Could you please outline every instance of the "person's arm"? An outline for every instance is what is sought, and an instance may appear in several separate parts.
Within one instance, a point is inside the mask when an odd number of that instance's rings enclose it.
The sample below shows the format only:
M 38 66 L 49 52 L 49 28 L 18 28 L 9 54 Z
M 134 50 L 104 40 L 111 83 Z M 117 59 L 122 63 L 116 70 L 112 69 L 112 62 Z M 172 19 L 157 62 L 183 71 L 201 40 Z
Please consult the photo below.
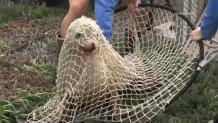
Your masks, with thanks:
M 209 0 L 208 2 L 208 6 L 207 11 L 203 19 L 202 23 L 200 27 L 200 31 L 201 31 L 203 39 L 204 38 L 211 39 L 213 35 L 217 32 L 218 26 L 218 0 Z

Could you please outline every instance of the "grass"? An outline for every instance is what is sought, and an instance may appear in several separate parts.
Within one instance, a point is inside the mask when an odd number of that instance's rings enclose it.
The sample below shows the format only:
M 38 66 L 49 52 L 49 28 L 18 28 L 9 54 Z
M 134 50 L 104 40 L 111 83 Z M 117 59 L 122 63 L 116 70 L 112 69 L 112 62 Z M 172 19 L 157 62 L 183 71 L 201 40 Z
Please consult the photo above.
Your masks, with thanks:
M 36 19 L 45 17 L 50 16 L 62 16 L 66 14 L 68 10 L 66 9 L 68 5 L 65 5 L 65 7 L 61 8 L 46 7 L 46 5 L 45 4 L 39 5 L 30 6 L 26 5 L 15 5 L 9 2 L 7 3 L 9 4 L 0 7 L 0 28 L 3 27 L 8 26 L 8 23 L 13 20 L 18 19 Z M 93 11 L 94 5 L 94 1 L 91 1 L 90 9 L 87 14 L 87 16 L 94 17 L 94 13 Z
M 25 120 L 28 114 L 37 107 L 42 105 L 48 101 L 49 99 L 55 95 L 55 92 L 46 92 L 42 93 L 32 94 L 25 90 L 20 90 L 19 95 L 24 98 L 22 98 L 14 101 L 10 101 L 4 100 L 0 101 L 0 123 L 17 123 L 23 120 Z
M 205 69 L 205 70 L 201 72 L 197 79 L 193 84 L 191 88 L 178 100 L 166 109 L 166 111 L 161 114 L 157 117 L 155 117 L 154 121 L 151 123 L 206 123 L 217 115 L 218 107 L 218 82 L 217 84 L 218 78 L 218 63 L 216 62 L 211 64 Z
M 0 40 L 0 55 L 9 49 L 8 45 L 2 40 Z
M 0 27 L 4 27 L 7 26 L 10 21 L 17 19 L 36 19 L 45 17 L 50 16 L 61 16 L 65 14 L 66 14 L 67 10 L 62 8 L 55 8 L 49 7 L 51 8 L 45 7 L 45 4 L 41 5 L 28 6 L 26 5 L 16 5 L 10 4 L 7 6 L 1 6 L 0 9 Z
M 46 63 L 43 63 L 35 65 L 36 68 L 41 74 L 46 75 L 51 82 L 55 83 L 56 77 L 56 68 L 53 68 L 55 67 L 51 65 Z

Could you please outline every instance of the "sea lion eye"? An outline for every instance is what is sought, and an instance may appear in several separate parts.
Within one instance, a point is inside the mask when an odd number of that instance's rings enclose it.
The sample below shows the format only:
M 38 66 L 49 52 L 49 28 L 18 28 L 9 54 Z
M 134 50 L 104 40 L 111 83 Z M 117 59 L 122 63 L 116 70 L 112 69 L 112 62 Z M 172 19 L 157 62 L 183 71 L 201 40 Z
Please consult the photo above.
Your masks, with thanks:
M 75 38 L 80 38 L 82 35 L 82 33 L 77 33 L 75 36 Z

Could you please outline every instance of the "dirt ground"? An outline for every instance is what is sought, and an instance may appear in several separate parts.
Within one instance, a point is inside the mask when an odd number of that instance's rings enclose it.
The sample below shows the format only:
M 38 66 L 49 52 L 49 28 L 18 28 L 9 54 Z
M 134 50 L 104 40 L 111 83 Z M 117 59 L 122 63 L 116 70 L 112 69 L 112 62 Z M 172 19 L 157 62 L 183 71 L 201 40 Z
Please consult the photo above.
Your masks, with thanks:
M 33 93 L 40 92 L 50 91 L 55 86 L 55 82 L 51 82 L 51 79 L 46 75 L 41 72 L 36 66 L 43 64 L 48 64 L 55 68 L 57 67 L 57 58 L 56 51 L 57 47 L 55 35 L 55 31 L 59 29 L 62 17 L 49 17 L 44 19 L 28 21 L 30 20 L 17 20 L 12 22 L 6 27 L 0 28 L 0 88 L 0 100 L 6 99 L 11 100 L 19 98 L 19 93 L 18 95 L 19 90 L 27 90 Z

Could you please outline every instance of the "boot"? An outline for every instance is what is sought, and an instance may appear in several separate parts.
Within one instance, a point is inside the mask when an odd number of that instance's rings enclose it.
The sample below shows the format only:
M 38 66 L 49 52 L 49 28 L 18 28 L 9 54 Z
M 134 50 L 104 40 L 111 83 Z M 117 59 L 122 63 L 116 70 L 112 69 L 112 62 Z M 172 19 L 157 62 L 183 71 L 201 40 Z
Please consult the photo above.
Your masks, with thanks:
M 60 52 L 62 47 L 63 41 L 64 43 L 64 38 L 61 38 L 60 30 L 57 30 L 55 33 L 55 35 L 57 39 L 58 48 L 57 51 L 57 56 L 59 57 Z

